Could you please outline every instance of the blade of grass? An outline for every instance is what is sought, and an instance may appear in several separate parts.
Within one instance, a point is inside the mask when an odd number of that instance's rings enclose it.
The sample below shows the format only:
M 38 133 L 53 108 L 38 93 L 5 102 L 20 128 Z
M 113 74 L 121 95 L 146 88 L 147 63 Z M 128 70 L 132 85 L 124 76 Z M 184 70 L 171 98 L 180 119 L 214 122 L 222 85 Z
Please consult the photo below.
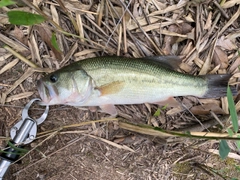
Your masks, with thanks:
M 227 157 L 230 151 L 230 149 L 228 145 L 226 140 L 221 140 L 220 142 L 219 149 L 219 153 L 221 158 L 224 159 Z
M 234 131 L 236 134 L 238 131 L 238 119 L 236 110 L 234 102 L 232 93 L 230 88 L 228 85 L 227 93 L 227 97 L 229 106 L 230 114 L 231 118 Z

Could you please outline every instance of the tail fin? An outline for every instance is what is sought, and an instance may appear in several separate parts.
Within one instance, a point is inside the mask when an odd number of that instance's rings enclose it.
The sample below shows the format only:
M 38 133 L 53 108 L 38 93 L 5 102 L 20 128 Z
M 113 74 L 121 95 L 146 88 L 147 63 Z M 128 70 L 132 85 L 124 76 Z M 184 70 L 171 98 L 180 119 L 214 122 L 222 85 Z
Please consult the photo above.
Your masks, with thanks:
M 224 74 L 222 75 L 208 75 L 202 76 L 207 80 L 208 84 L 208 90 L 202 98 L 217 98 L 227 96 L 227 92 L 228 82 L 232 75 L 228 74 Z M 237 95 L 237 91 L 236 88 L 232 87 L 230 87 L 232 92 L 233 96 Z

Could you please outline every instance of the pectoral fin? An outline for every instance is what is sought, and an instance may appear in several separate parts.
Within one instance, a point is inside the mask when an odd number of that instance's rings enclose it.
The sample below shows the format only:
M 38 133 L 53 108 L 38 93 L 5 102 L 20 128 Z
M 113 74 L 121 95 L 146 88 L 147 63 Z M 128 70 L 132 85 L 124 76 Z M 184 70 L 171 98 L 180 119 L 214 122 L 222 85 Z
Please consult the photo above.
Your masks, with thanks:
M 122 81 L 114 81 L 114 82 L 103 85 L 97 88 L 100 91 L 101 95 L 102 96 L 110 94 L 113 94 L 118 92 L 122 90 L 124 86 L 124 82 Z
M 117 115 L 117 111 L 114 105 L 112 104 L 108 104 L 104 105 L 101 105 L 100 107 L 102 111 L 107 113 L 111 115 L 111 117 L 116 117 Z

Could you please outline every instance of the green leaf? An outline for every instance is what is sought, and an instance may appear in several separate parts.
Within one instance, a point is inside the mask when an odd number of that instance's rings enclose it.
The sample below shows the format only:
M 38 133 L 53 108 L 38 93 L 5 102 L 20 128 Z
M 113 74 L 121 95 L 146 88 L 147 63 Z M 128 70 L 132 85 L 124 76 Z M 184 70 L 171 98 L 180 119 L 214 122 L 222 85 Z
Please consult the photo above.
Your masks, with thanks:
M 238 140 L 237 139 L 236 144 L 239 151 L 240 149 L 240 141 Z M 239 138 L 240 138 L 240 135 L 236 136 Z
M 153 116 L 157 117 L 160 116 L 160 112 L 161 112 L 159 108 L 158 108 L 156 112 L 155 112 Z
M 9 0 L 0 0 L 0 8 L 3 7 L 10 5 L 16 4 L 16 2 Z
M 30 25 L 39 24 L 46 20 L 45 19 L 44 17 L 40 15 L 27 12 L 21 11 L 10 11 L 7 13 L 9 20 L 9 21 L 11 24 L 18 25 Z
M 229 106 L 230 114 L 231 118 L 234 131 L 236 134 L 238 131 L 238 120 L 235 106 L 232 93 L 230 88 L 228 85 L 227 92 L 227 97 Z
M 162 110 L 165 110 L 168 106 L 168 104 L 164 106 L 163 105 Z
M 233 129 L 227 128 L 228 133 L 231 138 L 234 134 L 232 130 Z
M 235 164 L 235 169 L 240 172 L 240 166 L 236 165 Z
M 57 51 L 60 51 L 60 49 L 57 42 L 56 35 L 57 34 L 53 33 L 52 32 L 51 43 Z
M 221 158 L 224 159 L 227 157 L 230 151 L 230 149 L 226 141 L 227 140 L 221 140 L 220 142 L 219 153 Z

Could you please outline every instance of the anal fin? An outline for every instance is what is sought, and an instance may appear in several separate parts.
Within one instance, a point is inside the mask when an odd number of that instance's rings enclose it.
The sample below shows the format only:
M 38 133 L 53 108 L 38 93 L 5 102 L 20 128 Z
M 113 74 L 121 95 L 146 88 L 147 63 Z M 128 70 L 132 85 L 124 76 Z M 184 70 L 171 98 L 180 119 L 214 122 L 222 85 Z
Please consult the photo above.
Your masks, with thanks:
M 111 115 L 111 117 L 116 117 L 118 113 L 117 112 L 116 107 L 112 104 L 108 104 L 104 105 L 101 105 L 100 107 L 102 111 L 107 113 Z

